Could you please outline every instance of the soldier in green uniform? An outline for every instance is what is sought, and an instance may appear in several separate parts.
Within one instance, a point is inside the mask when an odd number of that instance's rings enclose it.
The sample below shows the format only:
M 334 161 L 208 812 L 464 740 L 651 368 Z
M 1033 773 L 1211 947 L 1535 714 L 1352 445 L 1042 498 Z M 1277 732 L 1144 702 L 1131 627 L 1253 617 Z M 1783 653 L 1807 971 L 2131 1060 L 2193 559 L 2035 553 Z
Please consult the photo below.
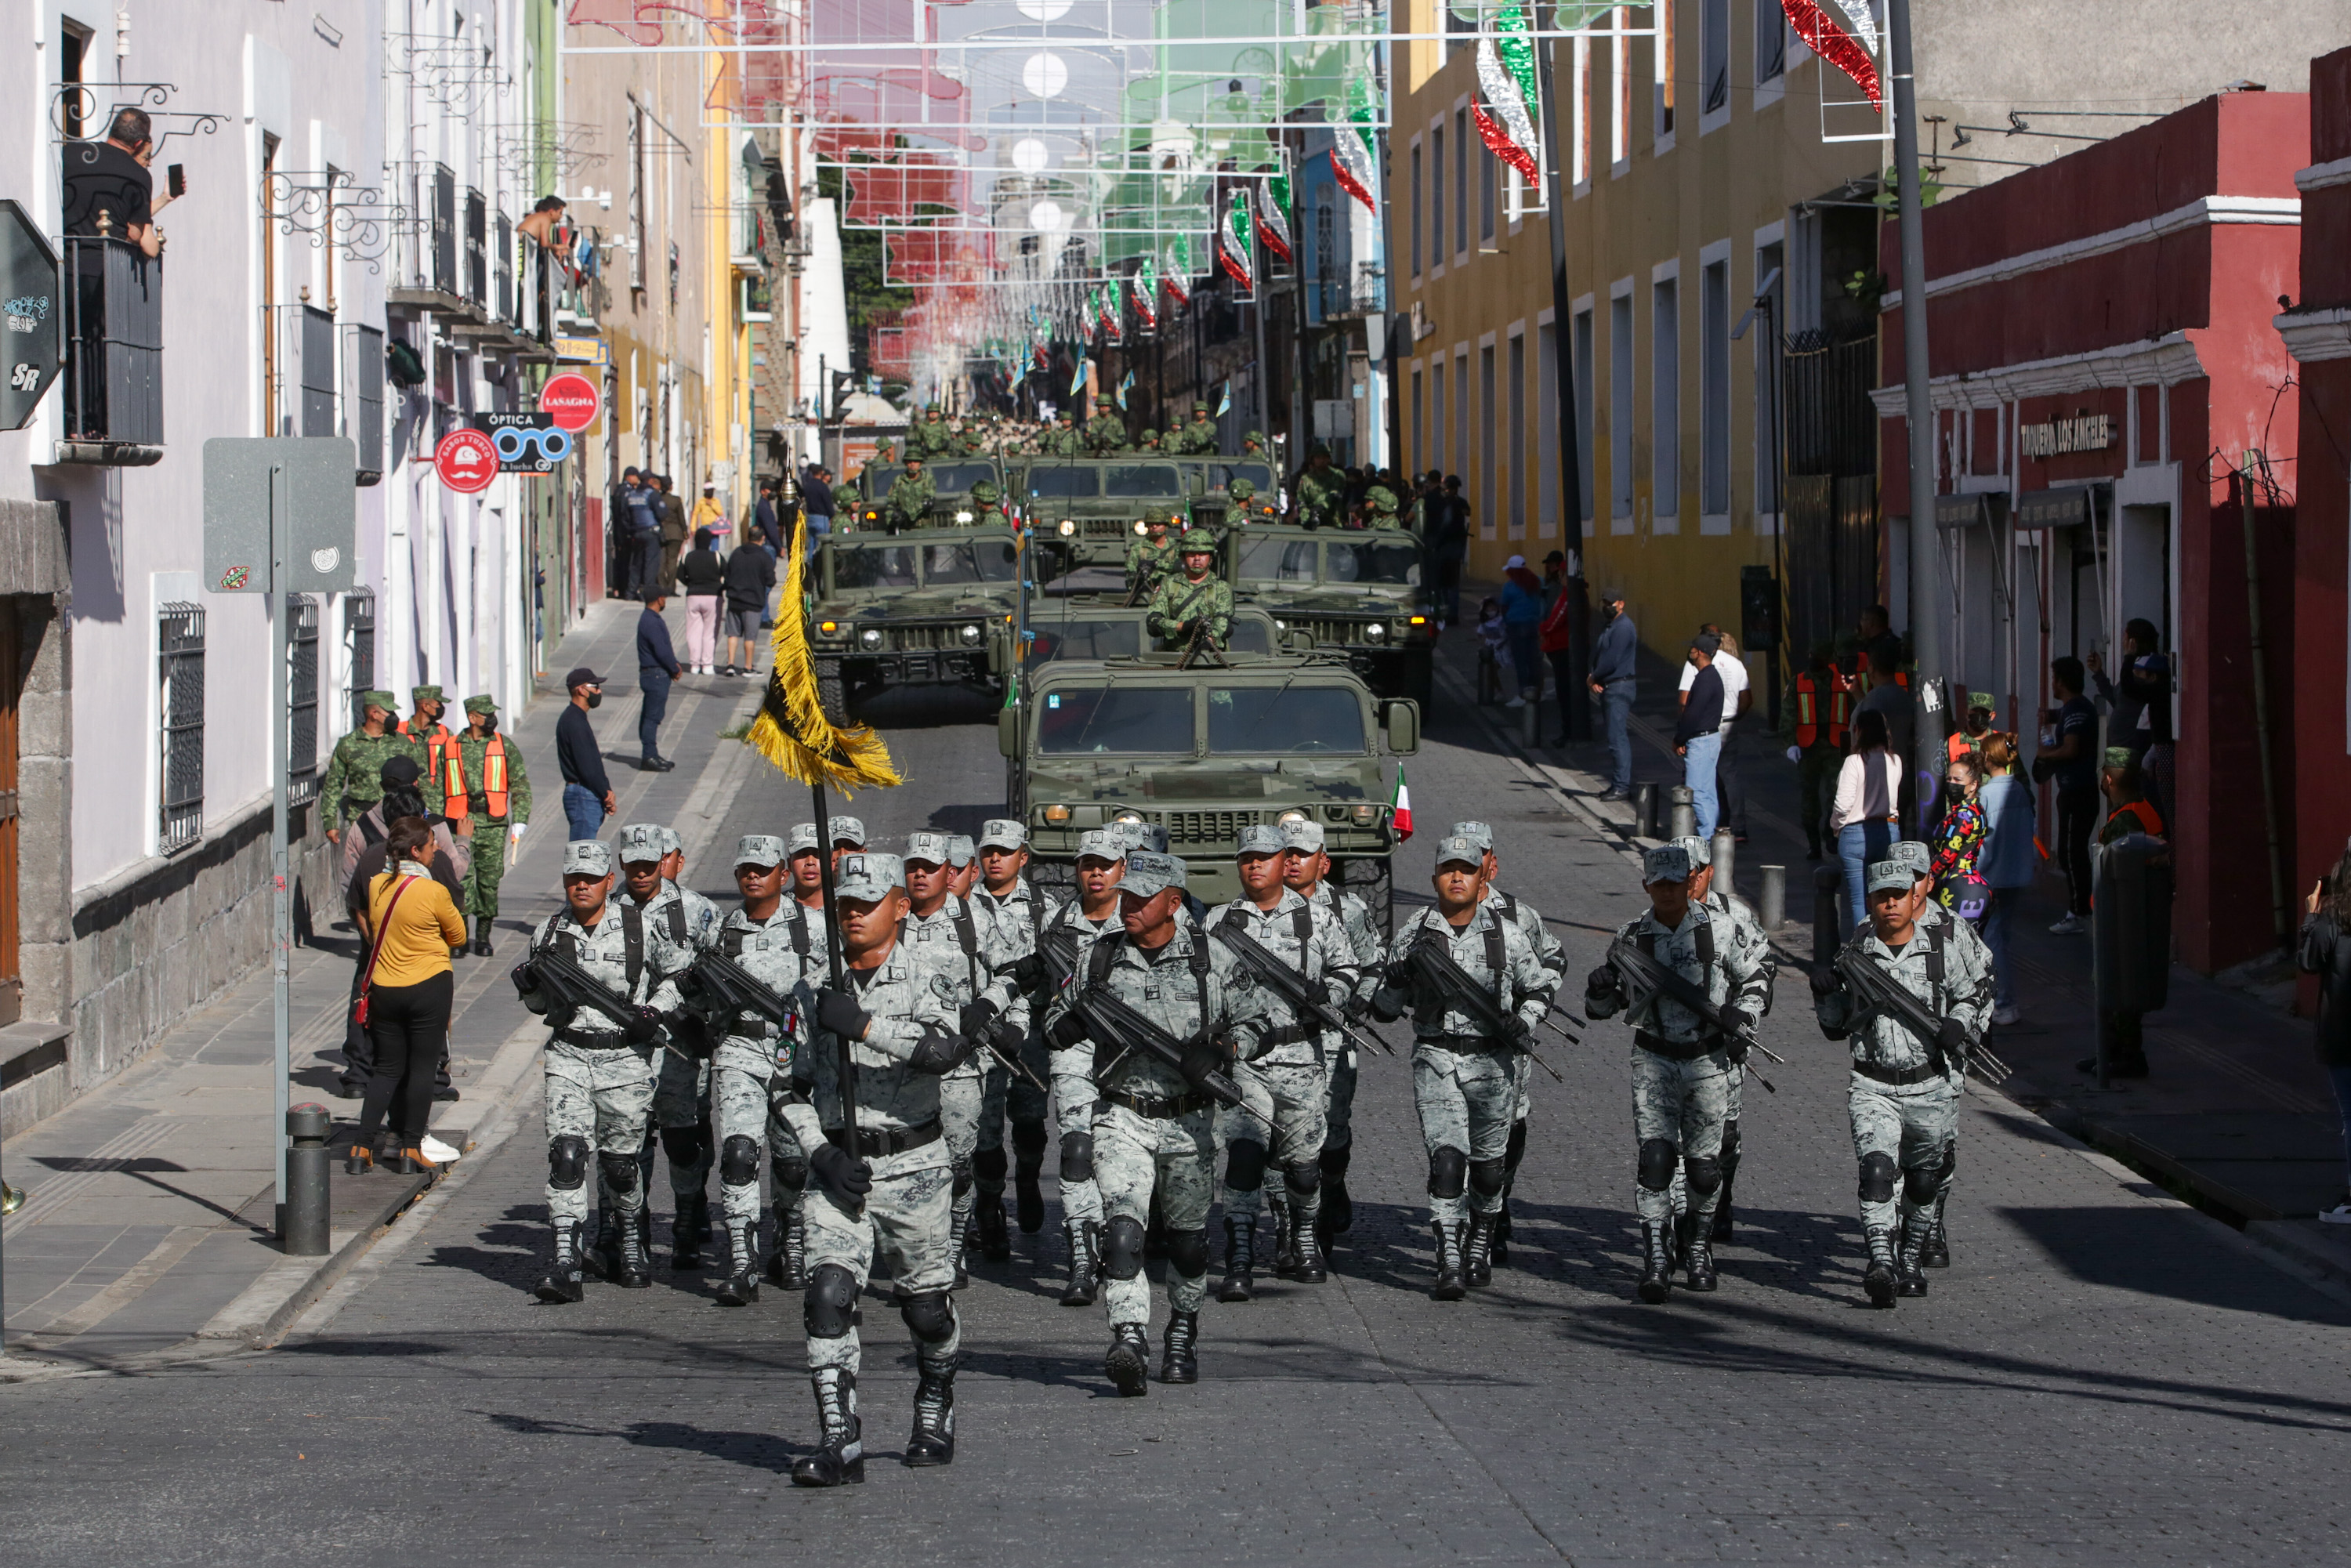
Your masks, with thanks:
M 475 828 L 474 852 L 464 884 L 466 908 L 474 922 L 472 949 L 478 957 L 493 956 L 491 930 L 499 907 L 498 896 L 509 840 L 519 842 L 530 815 L 532 795 L 520 747 L 508 745 L 496 727 L 497 710 L 494 696 L 485 694 L 465 699 L 469 727 L 457 737 L 456 748 L 466 792 L 466 815 L 480 814 Z
M 360 694 L 363 719 L 360 727 L 341 737 L 331 755 L 320 789 L 320 808 L 329 841 L 340 844 L 342 830 L 375 805 L 381 793 L 380 775 L 382 765 L 394 756 L 409 755 L 423 767 L 423 748 L 392 727 L 397 710 L 393 693 L 379 689 Z
M 1170 513 L 1155 507 L 1142 518 L 1145 532 L 1130 542 L 1124 569 L 1129 603 L 1147 603 L 1162 580 L 1178 570 L 1175 539 L 1169 532 L 1173 519 Z
M 836 526 L 852 530 L 866 502 L 862 490 L 853 480 L 841 479 L 832 485 Z
M 907 455 L 910 459 L 918 455 L 930 459 L 948 455 L 953 449 L 955 437 L 936 402 L 925 405 L 923 421 L 910 429 L 906 440 Z
M 893 530 L 919 527 L 925 521 L 935 500 L 934 482 L 925 469 L 923 458 L 910 454 L 906 460 L 904 472 L 893 484 L 883 507 L 884 522 Z
M 1159 434 L 1156 430 L 1146 428 L 1134 448 L 1136 452 L 1155 456 L 1162 454 Z
M 1264 433 L 1250 429 L 1244 437 L 1242 456 L 1259 461 L 1270 461 L 1270 451 Z
M 1230 503 L 1227 515 L 1228 525 L 1267 520 L 1266 510 L 1258 500 L 1255 484 L 1245 477 L 1234 477 L 1227 487 Z
M 1193 406 L 1191 422 L 1182 432 L 1183 444 L 1177 450 L 1188 455 L 1213 455 L 1218 451 L 1219 443 L 1215 426 L 1207 403 L 1196 402 Z
M 1398 513 L 1398 501 L 1393 491 L 1383 485 L 1374 485 L 1368 489 L 1364 497 L 1367 513 L 1365 527 L 1378 529 L 1395 529 L 1402 527 Z
M 999 505 L 1001 493 L 998 486 L 991 480 L 982 479 L 974 483 L 971 490 L 973 528 L 998 528 L 1008 526 L 1009 521 Z
M 1172 644 L 1185 644 L 1199 634 L 1216 648 L 1223 648 L 1228 639 L 1234 601 L 1229 584 L 1213 574 L 1217 543 L 1205 528 L 1187 528 L 1178 543 L 1183 572 L 1163 579 L 1150 598 L 1147 621 L 1152 634 Z
M 1328 449 L 1319 444 L 1311 449 L 1307 465 L 1298 479 L 1297 488 L 1300 520 L 1307 528 L 1334 526 L 1339 522 L 1344 476 L 1332 466 Z
M 1129 434 L 1123 418 L 1105 406 L 1090 419 L 1083 432 L 1084 444 L 1087 450 L 1096 456 L 1112 456 L 1129 447 Z
M 1057 413 L 1054 427 L 1041 434 L 1039 450 L 1042 455 L 1070 458 L 1082 456 L 1086 452 L 1086 442 L 1074 426 L 1072 417 L 1066 410 Z
M 442 753 L 454 742 L 454 734 L 442 721 L 447 702 L 442 687 L 436 685 L 421 685 L 412 688 L 413 716 L 401 721 L 397 730 L 415 747 L 424 771 L 419 783 L 430 811 L 437 815 L 447 811 Z

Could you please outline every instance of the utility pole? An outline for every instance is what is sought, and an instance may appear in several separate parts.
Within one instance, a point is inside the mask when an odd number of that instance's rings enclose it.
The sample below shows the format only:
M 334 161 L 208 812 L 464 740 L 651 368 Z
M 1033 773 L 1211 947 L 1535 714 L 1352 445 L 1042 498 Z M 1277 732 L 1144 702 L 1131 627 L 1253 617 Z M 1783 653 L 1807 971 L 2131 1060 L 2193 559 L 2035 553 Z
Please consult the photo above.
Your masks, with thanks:
M 1934 519 L 1937 474 L 1936 439 L 1929 378 L 1928 312 L 1910 0 L 1889 0 L 1887 8 L 1903 301 L 1905 381 L 1909 467 L 1909 621 L 1914 663 L 1914 777 L 1938 775 L 1946 704 L 1938 685 L 1943 670 L 1938 616 L 1946 597 Z
M 1559 144 L 1553 58 L 1559 41 L 1556 37 L 1537 52 L 1539 100 L 1543 119 L 1544 152 L 1549 162 L 1547 200 L 1553 321 L 1552 339 L 1562 549 L 1573 542 L 1576 561 L 1582 563 L 1581 502 L 1582 475 L 1573 361 L 1573 338 L 1565 228 L 1567 193 Z M 1591 739 L 1590 710 L 1580 686 L 1575 692 L 1560 692 L 1562 732 L 1572 741 Z M 1581 682 L 1588 666 L 1584 650 L 1579 642 L 1573 650 L 1573 672 Z M 1552 6 L 1553 31 L 1565 31 L 1564 3 Z

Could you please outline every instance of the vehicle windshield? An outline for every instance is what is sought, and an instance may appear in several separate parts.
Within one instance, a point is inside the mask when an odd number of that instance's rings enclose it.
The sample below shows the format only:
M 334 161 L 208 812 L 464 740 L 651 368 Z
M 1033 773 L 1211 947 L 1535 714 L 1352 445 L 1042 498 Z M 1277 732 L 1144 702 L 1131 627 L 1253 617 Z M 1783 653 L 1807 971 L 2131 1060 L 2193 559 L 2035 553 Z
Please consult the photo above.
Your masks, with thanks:
M 994 476 L 992 465 L 982 462 L 943 463 L 935 465 L 926 461 L 923 470 L 939 497 L 946 497 L 967 493 L 976 482 Z M 892 487 L 906 470 L 902 466 L 876 466 L 871 470 L 872 486 L 870 494 L 878 498 L 886 498 Z
M 1025 481 L 1029 496 L 1046 499 L 1092 497 L 1098 494 L 1098 471 L 1091 467 L 1037 465 L 1027 469 Z
M 1259 496 L 1270 496 L 1274 485 L 1270 469 L 1265 465 L 1252 462 L 1212 464 L 1207 470 L 1209 483 L 1216 487 L 1228 488 L 1234 478 L 1246 478 L 1254 486 Z
M 1014 581 L 1016 573 L 1014 544 L 1010 539 L 983 539 L 965 542 L 930 544 L 920 547 L 924 582 L 932 586 Z
M 1421 583 L 1420 550 L 1416 545 L 1400 540 L 1353 542 L 1330 540 L 1326 541 L 1325 579 L 1331 582 L 1417 586 Z
M 915 587 L 917 580 L 916 562 L 917 548 L 910 545 L 880 545 L 863 546 L 836 543 L 831 545 L 834 589 L 839 590 Z
M 1181 472 L 1171 465 L 1120 465 L 1103 469 L 1104 493 L 1114 497 L 1128 498 L 1175 497 L 1185 494 Z
M 1208 690 L 1210 754 L 1363 754 L 1366 749 L 1361 708 L 1354 691 L 1336 685 L 1215 687 Z
M 1059 659 L 1102 659 L 1137 656 L 1142 651 L 1142 621 L 1132 617 L 1123 619 L 1074 620 L 1064 622 L 1032 623 L 1036 640 L 1031 646 L 1030 662 L 1040 663 Z
M 1242 579 L 1280 581 L 1311 582 L 1315 577 L 1315 540 L 1261 537 L 1241 538 L 1238 573 Z
M 1273 651 L 1272 628 L 1270 619 L 1249 616 L 1236 616 L 1230 624 L 1227 646 L 1228 652 L 1248 654 L 1270 655 Z
M 1047 757 L 1110 754 L 1189 754 L 1194 743 L 1191 688 L 1176 686 L 1126 685 L 1060 687 L 1046 694 L 1038 731 L 1037 752 Z

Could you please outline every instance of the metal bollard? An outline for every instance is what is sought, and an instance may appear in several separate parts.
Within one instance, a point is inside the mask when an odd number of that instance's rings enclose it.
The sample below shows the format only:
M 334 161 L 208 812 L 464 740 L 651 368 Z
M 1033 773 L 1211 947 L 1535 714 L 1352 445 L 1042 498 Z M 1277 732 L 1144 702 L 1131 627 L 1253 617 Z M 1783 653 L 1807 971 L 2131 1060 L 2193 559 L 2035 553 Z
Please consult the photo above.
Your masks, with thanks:
M 1827 963 L 1841 946 L 1844 912 L 1844 880 L 1841 866 L 1823 864 L 1815 868 L 1813 877 L 1814 892 L 1813 931 L 1814 963 Z
M 1694 804 L 1694 792 L 1687 786 L 1671 786 L 1668 795 L 1670 802 L 1670 819 L 1668 831 L 1664 836 L 1670 839 L 1695 836 L 1697 821 Z
M 1633 786 L 1633 800 L 1635 816 L 1635 837 L 1654 839 L 1659 836 L 1656 830 L 1657 811 L 1657 786 L 1653 782 L 1642 782 Z
M 1713 884 L 1728 895 L 1735 894 L 1736 837 L 1729 831 L 1718 829 L 1708 846 L 1709 863 L 1713 873 Z
M 1775 932 L 1786 923 L 1786 902 L 1785 866 L 1765 864 L 1760 867 L 1761 883 L 1758 910 L 1761 925 L 1766 933 Z
M 1541 732 L 1541 702 L 1539 697 L 1528 701 L 1521 711 L 1521 742 L 1530 751 L 1538 748 Z
M 329 1153 L 327 1145 L 333 1119 L 328 1108 L 311 1102 L 288 1109 L 287 1132 L 293 1142 L 287 1157 L 287 1190 L 281 1249 L 287 1256 L 325 1257 L 330 1249 Z

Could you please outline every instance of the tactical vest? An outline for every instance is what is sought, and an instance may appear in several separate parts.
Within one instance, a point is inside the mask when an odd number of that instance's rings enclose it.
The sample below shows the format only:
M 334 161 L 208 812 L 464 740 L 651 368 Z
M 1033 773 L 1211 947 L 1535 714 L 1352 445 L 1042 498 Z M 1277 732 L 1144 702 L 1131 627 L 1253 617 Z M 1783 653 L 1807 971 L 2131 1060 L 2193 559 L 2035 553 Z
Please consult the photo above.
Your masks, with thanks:
M 1206 981 L 1211 967 L 1205 928 L 1195 925 L 1190 934 L 1193 940 L 1186 958 L 1195 982 L 1198 1017 L 1204 1029 L 1210 1019 Z M 1118 947 L 1125 943 L 1128 936 L 1123 928 L 1116 928 L 1099 936 L 1088 956 L 1086 986 L 1090 989 L 1105 982 Z
M 642 910 L 633 905 L 619 904 L 624 944 L 625 994 L 633 1001 L 644 967 L 645 945 Z M 590 935 L 567 910 L 559 915 L 547 934 L 549 945 L 559 938 L 565 942 L 569 955 L 575 962 L 585 963 L 584 938 Z
M 1309 961 L 1311 956 L 1311 905 L 1302 899 L 1291 914 L 1293 936 L 1300 951 L 1299 964 L 1301 971 L 1310 980 L 1319 977 Z M 1248 936 L 1249 915 L 1240 909 L 1233 908 L 1227 911 L 1217 928 L 1236 931 Z

